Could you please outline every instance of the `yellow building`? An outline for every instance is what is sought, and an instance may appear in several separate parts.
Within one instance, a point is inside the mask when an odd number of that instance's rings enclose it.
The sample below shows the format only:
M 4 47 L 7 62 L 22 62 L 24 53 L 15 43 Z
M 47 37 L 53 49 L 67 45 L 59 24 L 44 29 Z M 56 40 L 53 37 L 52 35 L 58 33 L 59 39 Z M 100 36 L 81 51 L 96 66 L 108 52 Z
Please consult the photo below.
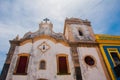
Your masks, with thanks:
M 100 43 L 99 44 L 100 49 L 105 62 L 108 70 L 112 79 L 113 80 L 120 80 L 120 36 L 116 36 L 106 35 L 97 34 L 95 35 L 96 37 L 96 42 Z

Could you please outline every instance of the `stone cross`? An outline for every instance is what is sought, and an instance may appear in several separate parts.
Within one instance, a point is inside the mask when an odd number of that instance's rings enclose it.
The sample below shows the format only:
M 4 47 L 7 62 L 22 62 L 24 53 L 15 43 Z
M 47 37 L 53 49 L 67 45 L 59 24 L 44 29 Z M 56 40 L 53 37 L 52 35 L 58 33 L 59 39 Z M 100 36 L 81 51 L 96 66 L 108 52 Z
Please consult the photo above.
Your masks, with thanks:
M 47 24 L 47 20 L 48 22 L 49 20 L 50 19 L 46 18 L 42 20 L 45 21 Z

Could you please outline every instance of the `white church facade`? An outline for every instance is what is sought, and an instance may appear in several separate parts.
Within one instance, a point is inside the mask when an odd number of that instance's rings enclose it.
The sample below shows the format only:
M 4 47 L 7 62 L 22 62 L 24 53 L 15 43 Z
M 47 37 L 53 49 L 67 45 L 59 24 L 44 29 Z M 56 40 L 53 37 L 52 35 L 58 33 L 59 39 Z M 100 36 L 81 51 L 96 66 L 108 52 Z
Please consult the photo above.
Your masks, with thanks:
M 15 39 L 11 40 L 10 41 L 11 46 L 9 51 L 7 57 L 1 76 L 2 76 L 1 80 L 110 80 L 109 74 L 108 73 L 104 62 L 100 51 L 97 43 L 96 43 L 94 34 L 91 26 L 89 21 L 87 20 L 83 20 L 76 18 L 67 18 L 65 21 L 64 28 L 64 32 L 62 33 L 55 33 L 53 30 L 53 24 L 47 19 L 39 24 L 39 29 L 35 32 L 27 32 L 20 40 L 17 36 Z

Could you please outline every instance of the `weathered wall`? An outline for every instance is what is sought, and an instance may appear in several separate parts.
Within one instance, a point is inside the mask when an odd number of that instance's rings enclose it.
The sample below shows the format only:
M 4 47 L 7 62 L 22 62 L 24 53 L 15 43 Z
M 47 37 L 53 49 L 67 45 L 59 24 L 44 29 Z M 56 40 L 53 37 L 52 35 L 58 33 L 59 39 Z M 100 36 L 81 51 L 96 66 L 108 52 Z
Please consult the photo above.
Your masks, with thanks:
M 101 64 L 99 56 L 97 51 L 96 48 L 88 47 L 79 47 L 78 50 L 79 54 L 79 58 L 80 64 L 82 75 L 83 80 L 107 80 L 105 74 L 103 70 L 103 68 Z M 95 65 L 91 66 L 90 66 L 87 64 L 86 64 L 84 60 L 85 56 L 89 56 L 88 55 L 93 57 L 95 61 Z
M 85 41 L 94 41 L 95 40 L 94 37 L 93 32 L 90 26 L 85 25 L 81 24 L 67 24 L 66 26 L 65 35 L 66 39 L 67 39 L 72 42 Z M 83 34 L 83 36 L 80 36 L 79 33 L 79 29 Z M 71 35 L 71 36 L 70 37 L 70 35 Z
M 28 43 L 18 47 L 16 47 L 16 50 L 12 60 L 7 78 L 7 80 L 11 80 L 9 79 L 15 80 L 19 80 L 17 79 L 24 80 L 36 80 L 42 78 L 50 80 L 74 80 L 74 68 L 73 63 L 71 58 L 70 49 L 68 46 L 64 46 L 64 45 L 59 43 L 55 43 L 52 41 L 46 39 L 42 39 L 37 41 L 32 44 L 33 43 Z M 30 53 L 31 55 L 29 61 L 28 68 L 28 72 L 27 70 L 28 74 L 26 75 L 12 75 L 14 71 L 16 64 L 18 56 L 18 54 L 22 54 L 20 53 Z M 56 55 L 58 54 L 64 54 L 68 55 L 68 57 L 69 69 L 71 74 L 67 75 L 57 75 L 57 60 Z M 37 47 L 42 43 L 44 42 L 46 43 L 51 47 L 46 52 L 42 53 L 40 49 Z M 45 60 L 46 62 L 46 69 L 44 70 L 40 70 L 39 68 L 39 64 L 41 60 Z

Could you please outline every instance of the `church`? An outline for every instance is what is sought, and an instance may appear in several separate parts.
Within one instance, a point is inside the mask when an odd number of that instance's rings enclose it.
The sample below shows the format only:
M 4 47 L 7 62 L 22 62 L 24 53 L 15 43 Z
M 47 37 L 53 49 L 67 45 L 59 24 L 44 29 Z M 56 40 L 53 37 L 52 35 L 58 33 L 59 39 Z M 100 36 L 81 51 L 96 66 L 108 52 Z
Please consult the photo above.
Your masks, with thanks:
M 35 32 L 29 32 L 25 33 L 23 37 L 19 39 L 18 35 L 15 39 L 11 40 L 10 41 L 10 47 L 1 75 L 1 80 L 120 80 L 120 75 L 119 78 L 115 78 L 115 76 L 114 75 L 112 79 L 111 73 L 112 75 L 112 70 L 110 71 L 108 66 L 105 65 L 110 63 L 108 61 L 106 64 L 106 58 L 104 57 L 99 45 L 100 44 L 97 40 L 92 28 L 90 21 L 77 18 L 66 18 L 65 20 L 63 33 L 55 33 L 53 30 L 54 27 L 52 23 L 47 18 L 39 24 L 39 29 Z M 120 52 L 118 52 L 119 57 L 118 61 L 120 62 Z M 120 45 L 120 40 L 118 42 Z

